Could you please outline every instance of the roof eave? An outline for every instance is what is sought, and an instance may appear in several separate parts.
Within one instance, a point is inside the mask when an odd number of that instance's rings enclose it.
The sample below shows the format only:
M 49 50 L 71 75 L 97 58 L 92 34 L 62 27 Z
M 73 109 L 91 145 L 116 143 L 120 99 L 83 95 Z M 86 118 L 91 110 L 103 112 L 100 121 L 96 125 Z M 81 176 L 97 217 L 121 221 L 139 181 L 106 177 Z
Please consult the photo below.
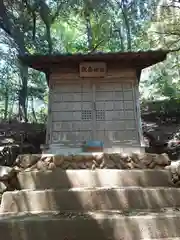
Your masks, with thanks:
M 83 61 L 98 61 L 113 62 L 111 61 L 118 62 L 123 61 L 123 64 L 128 64 L 140 70 L 144 69 L 145 68 L 156 64 L 165 60 L 167 55 L 170 52 L 166 51 L 161 51 L 163 50 L 159 51 L 138 52 L 114 53 L 108 53 L 90 54 L 82 55 L 84 54 L 64 55 L 31 55 L 19 56 L 19 58 L 22 62 L 30 67 L 40 71 L 47 72 L 48 72 L 50 68 L 54 65 L 65 63 L 67 63 L 74 62 L 79 63 Z

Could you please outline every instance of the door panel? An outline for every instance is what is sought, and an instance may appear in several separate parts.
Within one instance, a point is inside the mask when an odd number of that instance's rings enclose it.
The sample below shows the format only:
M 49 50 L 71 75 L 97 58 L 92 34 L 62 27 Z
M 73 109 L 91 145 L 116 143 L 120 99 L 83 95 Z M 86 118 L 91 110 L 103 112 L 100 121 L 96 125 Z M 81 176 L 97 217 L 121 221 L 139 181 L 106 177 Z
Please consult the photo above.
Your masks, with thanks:
M 95 135 L 95 139 L 98 140 L 104 141 L 106 146 L 111 145 L 114 143 L 124 143 L 136 141 L 137 142 L 136 124 L 135 113 L 135 105 L 133 99 L 133 87 L 131 83 L 100 83 L 95 84 L 95 106 L 96 116 L 95 129 L 96 127 Z
M 66 131 L 85 131 L 89 130 L 88 131 L 92 130 L 92 125 L 91 121 L 82 122 L 76 121 L 70 121 L 68 122 L 53 122 L 53 131 L 57 132 Z
M 124 95 L 123 93 L 124 97 L 124 101 L 129 100 L 131 100 L 132 102 L 133 98 L 133 94 L 132 90 L 128 90 L 130 91 L 124 91 Z
M 69 87 L 67 83 L 54 86 L 52 100 L 53 101 L 52 106 L 52 143 L 59 143 L 63 144 L 76 142 L 80 143 L 85 140 L 89 140 L 93 138 L 92 133 L 93 132 L 92 128 L 93 114 L 92 110 L 93 108 L 92 93 L 92 89 L 90 85 L 90 80 L 85 82 L 75 83 L 69 83 Z
M 92 131 L 83 131 L 77 132 L 79 131 L 69 132 L 62 131 L 60 132 L 53 132 L 52 139 L 53 143 L 62 143 L 66 144 L 65 143 L 69 144 L 74 143 L 78 143 L 78 144 L 82 142 L 82 141 L 91 140 L 92 138 Z
M 102 101 L 100 102 L 96 102 L 96 110 L 113 110 L 114 109 L 114 105 L 113 102 L 108 102 L 110 101 L 106 102 Z
M 95 97 L 96 97 L 95 101 L 107 101 L 107 98 L 109 100 L 113 100 L 113 92 L 96 92 Z
M 89 81 L 75 84 L 68 86 L 64 84 L 55 89 L 52 97 L 53 101 L 52 108 L 52 131 L 53 129 L 52 140 L 53 143 L 80 142 L 88 140 L 97 140 L 104 141 L 106 146 L 110 146 L 114 143 L 134 142 L 138 141 L 136 118 L 135 104 L 133 98 L 133 87 L 131 83 L 117 83 L 99 81 L 98 83 Z

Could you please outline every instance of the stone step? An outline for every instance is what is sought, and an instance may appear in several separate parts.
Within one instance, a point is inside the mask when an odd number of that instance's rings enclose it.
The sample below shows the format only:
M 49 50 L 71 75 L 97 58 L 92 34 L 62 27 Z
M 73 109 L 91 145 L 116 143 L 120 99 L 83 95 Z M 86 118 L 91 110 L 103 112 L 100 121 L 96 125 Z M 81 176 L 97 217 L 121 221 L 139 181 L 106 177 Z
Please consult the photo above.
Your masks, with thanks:
M 170 170 L 117 170 L 113 169 L 95 170 L 96 171 L 89 170 L 68 170 L 64 171 L 60 169 L 57 169 L 53 171 L 36 171 L 22 172 L 18 174 L 18 178 L 20 185 L 22 189 L 57 189 L 77 187 L 91 187 L 89 188 L 98 187 L 112 187 L 116 186 L 121 187 L 131 186 L 152 187 L 163 186 L 165 187 L 172 186 Z
M 55 240 L 63 239 L 74 240 L 90 240 L 94 239 L 105 240 L 121 240 L 125 239 L 130 240 L 144 240 L 157 239 L 161 240 L 180 239 L 180 229 L 179 225 L 180 219 L 180 214 L 176 212 L 173 214 L 162 213 L 126 216 L 116 213 L 95 213 L 73 213 L 64 215 L 63 213 L 59 214 L 55 214 L 51 213 L 38 215 L 28 215 L 0 217 L 1 238 L 8 240 L 50 240 L 48 239 Z
M 109 189 L 105 188 L 83 189 L 82 188 L 76 189 L 76 188 L 69 190 L 35 190 L 37 191 L 29 190 L 24 190 L 9 192 L 5 192 L 2 197 L 1 208 L 1 212 L 11 212 L 15 213 L 22 212 L 32 212 L 55 211 L 64 211 L 68 210 L 73 211 L 85 211 L 108 210 L 131 210 L 135 209 L 139 210 L 154 209 L 166 208 L 170 207 L 171 208 L 180 207 L 180 189 L 176 188 L 149 188 L 129 187 L 124 188 L 115 188 Z

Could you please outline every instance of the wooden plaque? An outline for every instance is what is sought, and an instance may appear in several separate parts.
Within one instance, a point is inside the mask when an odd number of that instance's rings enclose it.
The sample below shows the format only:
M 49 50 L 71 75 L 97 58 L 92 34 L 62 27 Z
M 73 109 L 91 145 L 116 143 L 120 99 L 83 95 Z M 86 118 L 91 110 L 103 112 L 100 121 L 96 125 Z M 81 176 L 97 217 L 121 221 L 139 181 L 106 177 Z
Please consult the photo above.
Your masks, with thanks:
M 81 63 L 80 63 L 79 67 L 80 77 L 92 78 L 105 77 L 106 75 L 107 70 L 106 65 L 106 63 L 102 62 L 83 62 Z

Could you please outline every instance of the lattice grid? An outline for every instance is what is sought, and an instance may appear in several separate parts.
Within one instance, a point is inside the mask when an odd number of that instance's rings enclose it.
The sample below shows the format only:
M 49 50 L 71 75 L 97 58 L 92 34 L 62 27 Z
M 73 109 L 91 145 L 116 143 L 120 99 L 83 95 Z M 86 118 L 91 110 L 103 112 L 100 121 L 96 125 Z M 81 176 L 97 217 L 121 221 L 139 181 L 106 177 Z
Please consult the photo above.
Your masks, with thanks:
M 96 110 L 96 120 L 101 120 L 105 121 L 105 110 Z
M 81 119 L 85 121 L 93 120 L 92 119 L 92 111 L 90 110 L 82 110 L 81 115 Z

